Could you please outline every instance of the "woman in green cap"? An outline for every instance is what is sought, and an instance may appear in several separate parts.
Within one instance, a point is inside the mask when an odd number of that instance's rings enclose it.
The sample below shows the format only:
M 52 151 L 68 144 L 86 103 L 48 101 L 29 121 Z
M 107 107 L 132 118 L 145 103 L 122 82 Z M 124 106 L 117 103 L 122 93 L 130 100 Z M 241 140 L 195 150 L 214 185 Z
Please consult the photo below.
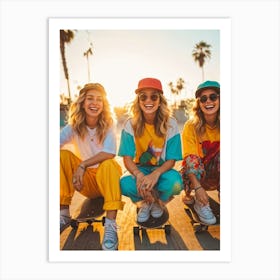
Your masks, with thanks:
M 215 81 L 206 81 L 199 85 L 195 94 L 196 100 L 193 109 L 193 117 L 185 123 L 182 133 L 183 157 L 181 173 L 183 179 L 185 192 L 184 203 L 189 204 L 195 201 L 194 208 L 199 216 L 200 220 L 207 224 L 216 224 L 216 219 L 209 205 L 207 190 L 212 190 L 217 189 L 220 194 L 220 84 Z M 195 194 L 194 197 L 190 194 L 194 190 Z

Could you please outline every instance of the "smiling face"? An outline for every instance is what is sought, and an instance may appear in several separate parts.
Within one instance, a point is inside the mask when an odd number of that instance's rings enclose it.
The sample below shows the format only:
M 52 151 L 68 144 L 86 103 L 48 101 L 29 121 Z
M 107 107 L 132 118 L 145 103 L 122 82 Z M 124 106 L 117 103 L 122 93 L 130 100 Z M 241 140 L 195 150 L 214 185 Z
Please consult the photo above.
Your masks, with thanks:
M 92 89 L 91 89 L 86 92 L 86 95 L 85 100 L 83 106 L 83 107 L 85 111 L 87 119 L 88 118 L 96 118 L 100 115 L 103 110 L 103 99 L 102 92 L 101 94 L 98 90 Z
M 145 89 L 138 93 L 139 103 L 141 109 L 144 115 L 144 117 L 150 117 L 148 118 L 155 117 L 155 116 L 160 104 L 160 93 L 154 89 Z
M 215 90 L 211 89 L 206 89 L 202 91 L 199 97 L 199 104 L 200 108 L 206 117 L 207 116 L 216 115 L 220 107 L 220 99 Z

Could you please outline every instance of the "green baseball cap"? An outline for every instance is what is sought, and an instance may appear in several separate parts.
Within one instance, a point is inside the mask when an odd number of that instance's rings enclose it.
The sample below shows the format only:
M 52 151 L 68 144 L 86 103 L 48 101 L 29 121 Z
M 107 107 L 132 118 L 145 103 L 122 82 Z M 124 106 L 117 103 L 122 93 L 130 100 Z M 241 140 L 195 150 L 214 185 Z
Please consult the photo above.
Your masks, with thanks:
M 216 90 L 219 94 L 220 92 L 220 84 L 218 82 L 214 81 L 206 81 L 202 83 L 201 83 L 198 87 L 195 93 L 195 97 L 197 98 L 201 93 L 204 90 L 208 88 L 212 88 Z

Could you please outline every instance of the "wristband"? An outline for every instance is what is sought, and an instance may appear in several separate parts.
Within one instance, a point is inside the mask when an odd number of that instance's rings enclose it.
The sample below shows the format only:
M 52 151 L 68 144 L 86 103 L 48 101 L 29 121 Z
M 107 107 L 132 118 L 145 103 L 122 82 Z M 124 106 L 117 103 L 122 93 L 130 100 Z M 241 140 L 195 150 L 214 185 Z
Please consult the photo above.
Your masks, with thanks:
M 194 187 L 194 188 L 195 193 L 198 189 L 202 188 L 202 186 L 196 186 L 198 187 Z

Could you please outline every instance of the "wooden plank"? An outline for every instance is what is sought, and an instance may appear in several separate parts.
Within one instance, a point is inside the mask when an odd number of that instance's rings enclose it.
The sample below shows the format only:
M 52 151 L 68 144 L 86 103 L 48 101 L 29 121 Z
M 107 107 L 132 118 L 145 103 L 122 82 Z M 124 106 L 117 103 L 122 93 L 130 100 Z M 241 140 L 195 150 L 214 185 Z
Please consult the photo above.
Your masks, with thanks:
M 177 196 L 166 205 L 169 211 L 169 222 L 171 226 L 171 231 L 170 235 L 166 235 L 163 229 L 153 229 L 144 231 L 140 231 L 139 235 L 133 235 L 133 227 L 137 224 L 135 223 L 136 215 L 136 206 L 132 203 L 130 199 L 124 196 L 122 198 L 125 203 L 124 211 L 119 211 L 117 217 L 117 222 L 120 227 L 118 232 L 119 242 L 119 250 L 219 250 L 220 246 L 220 226 L 210 226 L 208 231 L 200 233 L 194 233 L 190 220 L 185 212 L 181 194 Z M 101 250 L 101 246 L 104 230 L 103 226 L 99 222 L 90 226 L 86 223 L 82 223 L 76 231 L 70 227 L 63 232 L 60 237 L 60 250 Z M 76 192 L 74 196 L 70 210 L 71 215 L 77 216 L 79 212 L 79 207 L 85 198 L 80 194 Z M 217 192 L 212 190 L 211 197 L 217 198 Z

